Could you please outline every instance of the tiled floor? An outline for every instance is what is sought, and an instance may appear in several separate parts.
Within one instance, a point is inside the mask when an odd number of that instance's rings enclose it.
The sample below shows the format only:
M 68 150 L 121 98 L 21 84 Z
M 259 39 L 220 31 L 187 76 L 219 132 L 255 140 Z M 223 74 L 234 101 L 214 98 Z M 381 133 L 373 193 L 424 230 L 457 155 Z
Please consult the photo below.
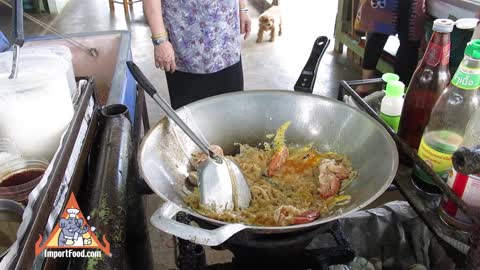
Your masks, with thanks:
M 318 36 L 323 35 L 333 38 L 337 1 L 301 0 L 303 1 L 281 1 L 284 26 L 283 35 L 277 39 L 274 43 L 266 42 L 259 44 L 255 42 L 258 25 L 258 18 L 259 12 L 252 8 L 250 13 L 253 20 L 253 29 L 251 37 L 243 42 L 242 58 L 244 65 L 245 86 L 246 90 L 264 89 L 275 89 L 292 90 L 295 83 L 309 55 L 313 43 Z M 164 73 L 154 67 L 153 54 L 149 30 L 145 22 L 141 3 L 134 4 L 130 14 L 130 19 L 125 19 L 122 5 L 116 5 L 116 12 L 110 13 L 107 0 L 70 0 L 70 2 L 58 16 L 46 15 L 35 16 L 55 28 L 61 33 L 89 32 L 111 30 L 130 30 L 132 34 L 132 48 L 134 61 L 140 66 L 164 97 L 168 97 Z M 331 44 L 320 65 L 314 93 L 333 97 L 336 96 L 337 83 L 341 79 L 358 79 L 360 75 L 359 68 L 350 64 L 346 57 L 335 54 Z M 150 231 L 155 263 L 155 269 L 168 269 L 175 268 L 171 238 L 150 226 Z M 11 11 L 0 3 L 0 29 L 6 33 L 10 32 L 8 15 Z M 49 33 L 26 19 L 25 26 L 26 35 L 30 36 L 47 34 Z M 209 251 L 206 258 L 210 262 L 220 262 L 230 259 L 228 252 Z M 158 108 L 149 100 L 148 104 L 151 123 L 158 121 L 162 114 Z M 154 194 L 147 198 L 147 214 L 151 214 L 161 202 Z
M 309 55 L 313 43 L 317 36 L 323 35 L 333 38 L 337 1 L 302 0 L 300 5 L 298 1 L 288 1 L 282 2 L 284 29 L 284 34 L 273 43 L 267 42 L 256 44 L 255 40 L 258 27 L 258 13 L 254 8 L 250 8 L 253 21 L 253 29 L 251 37 L 243 42 L 242 60 L 244 64 L 245 90 L 264 89 L 292 89 Z M 70 33 L 115 30 L 130 30 L 132 34 L 132 47 L 134 60 L 145 72 L 164 97 L 168 96 L 164 74 L 154 67 L 152 46 L 150 40 L 150 33 L 144 17 L 141 3 L 134 4 L 130 12 L 130 19 L 125 18 L 122 5 L 116 5 L 115 13 L 110 13 L 107 0 L 71 0 L 59 16 L 47 15 L 34 15 L 41 20 L 47 23 L 61 33 Z M 345 57 L 340 57 L 333 53 L 333 47 L 331 44 L 320 65 L 315 89 L 315 93 L 334 97 L 339 79 L 350 79 L 359 78 L 359 69 L 351 65 Z M 0 30 L 9 35 L 11 31 L 10 26 L 9 9 L 0 2 Z M 50 33 L 25 18 L 25 28 L 26 36 L 44 35 Z M 162 113 L 151 105 L 152 122 L 156 122 Z

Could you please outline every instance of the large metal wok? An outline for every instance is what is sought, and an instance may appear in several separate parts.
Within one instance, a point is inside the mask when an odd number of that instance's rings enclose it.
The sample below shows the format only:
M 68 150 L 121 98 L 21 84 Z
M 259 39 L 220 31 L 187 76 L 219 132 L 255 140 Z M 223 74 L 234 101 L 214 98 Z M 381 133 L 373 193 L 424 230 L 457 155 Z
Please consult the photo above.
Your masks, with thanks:
M 367 114 L 338 101 L 324 97 L 290 91 L 248 91 L 222 95 L 198 101 L 178 110 L 180 117 L 211 143 L 221 145 L 227 154 L 233 154 L 236 149 L 233 143 L 247 143 L 254 146 L 266 140 L 266 135 L 274 133 L 277 127 L 289 120 L 293 122 L 286 134 L 287 143 L 302 145 L 312 143 L 321 151 L 334 151 L 345 154 L 351 159 L 354 168 L 359 171 L 359 176 L 345 191 L 352 196 L 351 202 L 334 213 L 307 224 L 279 227 L 250 226 L 241 224 L 231 224 L 208 218 L 187 207 L 183 200 L 184 194 L 183 190 L 188 172 L 191 168 L 189 160 L 192 153 L 200 151 L 188 137 L 172 122 L 168 118 L 164 118 L 145 135 L 139 150 L 138 161 L 141 174 L 154 192 L 166 201 L 162 207 L 155 212 L 151 219 L 154 226 L 163 231 L 181 238 L 203 245 L 219 245 L 240 230 L 249 230 L 255 233 L 266 234 L 282 233 L 305 230 L 345 216 L 366 206 L 382 194 L 392 182 L 398 166 L 398 152 L 395 144 L 385 129 Z M 219 226 L 214 231 L 179 223 L 174 220 L 174 215 L 181 210 L 201 220 Z

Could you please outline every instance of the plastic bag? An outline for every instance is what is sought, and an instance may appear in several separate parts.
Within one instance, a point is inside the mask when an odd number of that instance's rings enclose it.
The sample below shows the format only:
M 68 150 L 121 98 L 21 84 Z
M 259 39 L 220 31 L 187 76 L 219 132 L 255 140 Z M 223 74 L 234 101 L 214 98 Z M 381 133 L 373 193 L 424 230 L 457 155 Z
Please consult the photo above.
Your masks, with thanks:
M 394 201 L 380 207 L 357 212 L 339 220 L 345 233 L 349 239 L 355 251 L 357 258 L 346 268 L 351 269 L 393 270 L 400 269 L 454 269 L 454 263 L 447 255 L 436 239 L 406 201 Z M 332 245 L 332 241 L 323 235 L 314 239 L 309 247 L 327 247 Z M 331 269 L 341 269 L 346 266 L 338 266 Z

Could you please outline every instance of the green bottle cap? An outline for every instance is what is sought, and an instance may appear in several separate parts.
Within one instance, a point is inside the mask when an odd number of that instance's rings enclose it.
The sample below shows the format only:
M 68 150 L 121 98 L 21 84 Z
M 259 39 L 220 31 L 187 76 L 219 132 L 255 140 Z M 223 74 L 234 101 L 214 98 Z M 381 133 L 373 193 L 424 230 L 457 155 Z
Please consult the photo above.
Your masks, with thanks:
M 399 76 L 397 74 L 391 73 L 385 73 L 384 75 L 383 73 L 382 79 L 384 82 L 388 84 L 389 83 L 395 81 L 399 81 Z
M 473 41 L 469 42 L 465 50 L 465 55 L 466 55 L 475 59 L 480 59 L 480 39 L 475 39 L 477 40 L 471 40 Z
M 388 96 L 395 97 L 402 96 L 404 93 L 405 84 L 400 81 L 393 81 L 389 83 L 388 83 L 386 87 L 386 95 Z

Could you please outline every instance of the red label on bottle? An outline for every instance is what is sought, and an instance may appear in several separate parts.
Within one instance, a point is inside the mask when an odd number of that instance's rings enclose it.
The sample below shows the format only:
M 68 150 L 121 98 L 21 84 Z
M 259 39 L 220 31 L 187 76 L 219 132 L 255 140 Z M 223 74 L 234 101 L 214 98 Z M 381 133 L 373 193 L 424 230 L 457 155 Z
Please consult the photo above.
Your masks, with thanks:
M 455 171 L 453 171 L 454 177 L 453 175 L 449 176 L 454 179 L 451 187 L 454 192 L 457 196 L 461 198 L 463 196 L 468 180 L 468 176 L 464 175 L 460 173 L 455 173 Z M 456 216 L 457 212 L 457 207 L 453 201 L 449 200 L 447 200 L 444 204 L 444 209 L 446 212 L 452 216 Z
M 480 214 L 480 175 L 464 175 L 457 172 L 453 169 L 450 174 L 447 183 L 451 188 L 453 192 L 469 206 L 470 206 L 473 211 Z M 459 210 L 454 202 L 445 197 L 442 206 L 444 211 L 453 218 L 461 222 L 466 223 L 472 223 L 472 220 L 467 216 L 460 210 Z
M 432 42 L 429 45 L 427 50 L 425 54 L 425 63 L 429 65 L 435 67 L 440 63 L 444 65 L 448 64 L 449 60 L 450 52 L 450 45 L 449 43 L 444 45 L 443 47 L 439 45 Z

